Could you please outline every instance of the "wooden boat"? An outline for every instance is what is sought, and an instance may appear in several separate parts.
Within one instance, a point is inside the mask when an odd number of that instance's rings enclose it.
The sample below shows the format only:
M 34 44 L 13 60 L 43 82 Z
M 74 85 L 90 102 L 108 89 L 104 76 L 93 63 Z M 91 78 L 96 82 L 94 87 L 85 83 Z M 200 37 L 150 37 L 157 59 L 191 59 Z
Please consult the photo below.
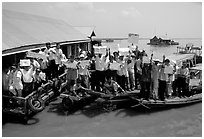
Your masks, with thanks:
M 136 107 L 143 107 L 149 109 L 167 108 L 170 108 L 184 106 L 200 102 L 202 102 L 202 94 L 196 94 L 194 95 L 189 97 L 183 98 L 178 98 L 178 97 L 170 99 L 166 99 L 165 101 L 155 100 L 149 99 L 151 100 L 146 100 L 134 98 L 132 97 L 133 101 L 134 99 L 136 104 L 131 106 L 131 107 L 135 108 Z
M 111 111 L 119 108 L 126 108 L 131 106 L 136 103 L 130 98 L 132 97 L 137 97 L 139 93 L 139 90 L 135 90 L 133 91 L 127 91 L 123 94 L 114 95 L 110 95 L 99 92 L 94 91 L 89 94 L 93 95 L 98 96 L 98 99 L 96 99 L 95 103 L 97 103 L 97 104 L 102 106 L 103 109 L 107 111 Z
M 21 117 L 24 123 L 27 124 L 27 122 L 34 114 L 39 112 L 43 110 L 45 107 L 47 102 L 48 103 L 54 97 L 58 95 L 61 90 L 66 87 L 67 84 L 66 79 L 66 74 L 68 73 L 65 73 L 54 79 L 53 80 L 48 82 L 37 89 L 30 94 L 28 96 L 24 97 L 11 96 L 3 94 L 2 97 L 2 102 L 3 100 L 2 107 L 2 114 L 4 115 L 8 115 L 17 116 Z

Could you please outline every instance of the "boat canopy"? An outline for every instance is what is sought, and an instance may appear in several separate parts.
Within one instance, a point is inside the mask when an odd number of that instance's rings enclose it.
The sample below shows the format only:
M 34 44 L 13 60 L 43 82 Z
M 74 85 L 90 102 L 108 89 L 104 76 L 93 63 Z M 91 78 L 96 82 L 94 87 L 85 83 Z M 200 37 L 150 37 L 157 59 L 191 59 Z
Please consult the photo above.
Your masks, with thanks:
M 176 62 L 176 65 L 181 66 L 182 62 L 187 60 L 191 60 L 194 59 L 195 55 L 196 54 L 172 54 L 172 55 L 165 57 L 168 58 L 171 62 L 172 60 L 175 64 Z
M 2 11 L 2 52 L 3 56 L 8 55 L 12 53 L 17 53 L 20 51 L 25 51 L 38 48 L 48 42 L 52 43 L 57 42 L 63 43 L 70 42 L 75 42 L 80 41 L 89 42 L 90 40 L 87 36 L 83 34 L 70 25 L 65 22 L 61 20 L 58 20 L 46 17 L 17 12 L 12 11 L 4 9 Z

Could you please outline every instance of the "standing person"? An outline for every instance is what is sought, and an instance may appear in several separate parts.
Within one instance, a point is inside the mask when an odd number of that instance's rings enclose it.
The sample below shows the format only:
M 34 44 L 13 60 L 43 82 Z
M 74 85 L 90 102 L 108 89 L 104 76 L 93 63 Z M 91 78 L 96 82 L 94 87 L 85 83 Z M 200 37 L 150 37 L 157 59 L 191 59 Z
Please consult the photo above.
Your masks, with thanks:
M 82 54 L 80 56 L 80 60 L 77 65 L 78 69 L 79 78 L 81 81 L 81 85 L 86 88 L 87 88 L 91 87 L 89 85 L 89 78 L 90 76 L 88 68 L 89 65 L 83 65 L 80 63 L 84 60 L 85 56 L 86 55 Z
M 94 55 L 91 59 L 90 66 L 90 82 L 91 88 L 92 90 L 96 90 L 96 78 L 97 80 L 96 75 L 96 71 L 95 64 L 95 60 Z
M 8 83 L 9 87 L 9 91 L 14 95 L 17 96 L 16 83 L 16 74 L 18 69 L 17 68 L 14 64 L 12 67 L 11 65 L 11 70 L 9 76 L 9 85 Z
M 124 56 L 123 55 L 119 56 L 118 64 L 119 62 L 120 65 L 119 70 L 117 72 L 117 80 L 118 84 L 122 87 L 123 90 L 125 90 L 125 76 L 124 71 L 125 65 L 123 64 L 125 64 L 123 60 Z
M 150 60 L 147 56 L 145 56 L 142 62 L 142 68 L 141 83 L 141 89 L 140 91 L 141 95 L 145 98 L 143 99 L 149 100 L 151 94 L 150 89 L 151 76 L 151 72 L 152 66 Z
M 173 79 L 174 67 L 170 64 L 170 60 L 168 59 L 166 59 L 165 62 L 165 66 L 164 73 L 166 74 L 167 78 L 167 95 L 166 93 L 167 97 L 166 95 L 167 98 L 172 96 L 172 85 Z
M 136 61 L 135 56 L 136 55 L 131 55 L 131 57 L 127 62 L 128 66 L 127 64 L 129 78 L 130 88 L 132 91 L 135 89 L 135 79 L 134 66 Z
M 179 97 L 183 97 L 188 96 L 188 85 L 187 78 L 188 80 L 190 73 L 189 75 L 189 70 L 186 63 L 183 63 L 182 67 L 178 70 L 178 76 L 177 80 L 178 88 L 178 93 Z
M 100 52 L 97 56 L 96 54 L 95 60 L 96 59 L 95 63 L 96 71 L 96 89 L 97 91 L 101 91 L 101 90 L 103 87 L 105 80 L 105 65 L 106 59 L 108 55 L 108 53 L 106 50 L 106 54 L 107 55 L 103 56 L 102 55 Z
M 56 44 L 55 53 L 56 51 L 55 56 L 55 65 L 54 76 L 56 79 L 59 75 L 59 67 L 61 64 L 62 63 L 61 60 L 63 57 L 63 53 L 61 49 L 60 50 L 60 45 L 61 44 L 57 43 Z
M 159 83 L 159 86 L 158 91 L 159 99 L 163 101 L 165 99 L 165 95 L 167 90 L 166 91 L 167 83 L 167 77 L 165 73 L 164 72 L 165 67 L 164 63 L 165 59 L 165 56 L 163 56 L 163 62 L 159 67 L 159 81 L 158 79 Z
M 50 71 L 50 79 L 56 78 L 55 77 L 56 70 L 55 72 L 56 68 L 55 58 L 56 56 L 56 52 L 54 48 L 50 48 L 49 50 L 49 54 L 48 58 L 49 62 L 49 67 L 48 67 Z
M 154 62 L 152 66 L 152 71 L 151 75 L 152 81 L 152 90 L 154 97 L 153 95 L 154 99 L 158 99 L 158 86 L 159 82 L 158 84 L 159 74 L 159 62 L 161 61 L 158 60 L 154 60 Z
M 128 67 L 127 63 L 128 59 L 128 58 L 127 56 L 124 60 L 124 64 L 123 73 L 125 77 L 125 83 L 124 81 L 125 86 L 125 90 L 129 90 L 130 88 L 129 83 L 130 85 L 129 80 Z
M 9 91 L 8 93 L 9 89 L 9 76 L 8 71 L 9 73 L 9 68 L 7 67 L 5 68 L 4 66 L 2 73 L 2 94 L 7 95 L 9 95 Z
M 77 61 L 74 60 L 74 56 L 72 56 L 71 55 L 70 60 L 66 65 L 67 69 L 67 77 L 68 85 L 68 89 L 70 89 L 71 82 L 75 82 L 78 77 L 78 76 Z
M 33 69 L 33 65 L 31 65 L 31 63 L 29 59 L 25 59 L 27 60 L 20 60 L 20 67 L 21 67 L 19 71 L 17 73 L 17 79 L 19 83 L 19 86 L 21 86 L 21 89 L 20 87 L 18 93 L 19 95 L 20 96 L 25 97 L 30 94 L 33 90 L 33 82 L 34 78 L 33 75 L 34 71 Z M 21 93 L 22 91 L 22 95 Z
M 142 69 L 142 60 L 143 56 L 140 52 L 139 57 L 139 59 L 137 59 L 134 65 L 135 75 L 135 89 L 141 89 L 141 83 Z

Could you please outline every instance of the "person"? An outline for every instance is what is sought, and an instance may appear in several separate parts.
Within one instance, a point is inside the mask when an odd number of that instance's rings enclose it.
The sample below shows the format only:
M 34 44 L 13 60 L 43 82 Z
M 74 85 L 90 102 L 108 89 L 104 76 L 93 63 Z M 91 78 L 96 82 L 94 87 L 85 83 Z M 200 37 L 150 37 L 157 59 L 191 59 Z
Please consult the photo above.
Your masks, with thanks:
M 142 68 L 142 60 L 143 56 L 140 52 L 138 57 L 140 58 L 136 60 L 134 65 L 135 77 L 135 89 L 141 89 L 141 82 Z
M 104 56 L 102 56 L 102 53 L 100 53 L 96 54 L 95 59 L 96 77 L 96 90 L 100 92 L 104 84 L 105 80 L 105 65 L 106 59 L 108 55 L 108 51 L 106 49 L 106 55 Z
M 131 57 L 127 62 L 127 66 L 129 78 L 130 88 L 132 91 L 135 89 L 135 80 L 134 65 L 136 61 L 135 56 L 136 55 L 131 55 Z
M 152 79 L 152 92 L 154 96 L 153 97 L 154 99 L 158 99 L 159 98 L 158 95 L 158 86 L 159 72 L 159 64 L 160 60 L 156 59 L 155 59 L 153 64 L 152 67 L 151 77 Z
M 165 64 L 164 66 L 165 60 L 165 56 L 163 56 L 163 62 L 160 66 L 159 64 L 159 77 L 158 82 L 159 80 L 159 86 L 158 91 L 159 99 L 163 101 L 165 100 L 165 96 L 167 89 L 166 91 L 167 83 L 167 77 L 165 73 L 164 72 Z
M 49 70 L 50 78 L 49 76 L 50 80 L 56 77 L 56 70 L 57 70 L 55 61 L 56 57 L 56 53 L 55 48 L 50 48 L 49 50 L 49 54 L 48 58 L 49 64 L 48 63 L 49 67 L 48 65 Z
M 70 92 L 79 98 L 89 96 L 86 92 L 90 90 L 89 89 L 82 86 L 81 83 L 81 79 L 77 78 L 76 81 L 73 82 L 72 80 L 72 85 L 70 89 Z
M 25 60 L 20 60 L 20 67 L 21 67 L 17 73 L 17 80 L 19 84 L 20 88 L 19 86 L 18 92 L 19 96 L 25 97 L 30 94 L 33 90 L 33 82 L 34 78 L 33 75 L 34 71 L 33 68 L 34 68 L 32 64 L 31 66 L 31 61 L 28 59 L 23 59 Z
M 185 62 L 184 62 L 181 68 L 179 69 L 177 75 L 178 73 L 177 83 L 178 91 L 178 95 L 179 97 L 183 97 L 188 96 L 188 91 L 187 87 L 188 89 L 188 84 L 187 80 L 189 77 L 189 70 Z
M 141 88 L 140 93 L 143 98 L 147 100 L 149 100 L 151 94 L 150 89 L 151 78 L 151 74 L 152 66 L 150 60 L 147 56 L 145 56 L 142 61 L 142 68 L 141 83 Z
M 90 64 L 90 71 L 89 69 L 90 73 L 90 82 L 91 88 L 92 90 L 96 90 L 96 79 L 97 81 L 96 74 L 95 61 L 94 55 L 91 59 Z
M 117 81 L 118 83 L 122 88 L 123 89 L 125 90 L 125 71 L 124 73 L 125 69 L 124 71 L 125 65 L 123 64 L 125 64 L 123 59 L 124 57 L 124 55 L 120 55 L 119 58 L 119 60 L 117 61 L 120 65 L 120 66 L 117 72 Z
M 67 69 L 67 74 L 68 88 L 72 87 L 70 85 L 71 82 L 75 82 L 75 81 L 78 77 L 78 76 L 77 61 L 75 60 L 73 54 L 71 57 L 70 55 L 70 60 L 65 65 Z
M 61 49 L 60 48 L 60 44 L 58 43 L 56 43 L 56 46 L 54 50 L 55 50 L 55 58 L 54 56 L 55 62 L 55 68 L 54 72 L 55 70 L 54 75 L 55 78 L 59 76 L 59 67 L 61 64 L 62 63 L 61 60 L 63 57 L 63 53 Z
M 170 60 L 168 59 L 166 59 L 165 62 L 164 73 L 166 74 L 167 78 L 167 92 L 166 96 L 167 98 L 172 96 L 172 87 L 173 77 L 174 69 L 173 65 L 170 64 Z
M 82 61 L 84 60 L 85 56 L 86 55 L 82 54 L 80 56 L 80 60 L 77 64 L 79 77 L 81 79 L 81 83 L 83 87 L 88 88 L 89 88 L 89 80 L 90 74 L 88 68 L 89 65 L 82 65 Z
M 5 66 L 7 67 L 1 68 L 3 69 L 2 74 L 2 93 L 5 95 L 10 95 L 9 90 L 9 76 L 8 71 L 9 73 L 9 67 Z M 11 95 L 13 95 L 12 93 Z
M 106 76 L 106 80 L 104 84 L 103 91 L 105 94 L 114 95 L 118 95 L 122 93 L 124 94 L 125 92 L 116 81 L 112 80 L 112 77 L 110 76 Z
M 17 83 L 16 78 L 16 74 L 18 69 L 17 69 L 16 65 L 12 65 L 11 68 L 11 70 L 9 76 L 9 90 L 14 96 L 18 96 L 17 91 L 17 85 L 16 87 Z
M 38 87 L 39 87 L 44 83 L 46 83 L 46 77 L 45 73 L 42 72 L 41 69 L 38 68 L 38 70 L 37 68 L 34 74 L 34 89 L 38 89 Z

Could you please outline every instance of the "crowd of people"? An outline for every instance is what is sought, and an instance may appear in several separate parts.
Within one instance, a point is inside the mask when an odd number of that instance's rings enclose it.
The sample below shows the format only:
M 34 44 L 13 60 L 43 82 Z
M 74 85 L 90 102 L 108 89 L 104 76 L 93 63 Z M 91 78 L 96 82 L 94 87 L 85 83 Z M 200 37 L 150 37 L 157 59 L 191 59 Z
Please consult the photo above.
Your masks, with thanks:
M 62 73 L 67 72 L 68 89 L 71 90 L 75 84 L 80 82 L 81 86 L 85 88 L 102 92 L 117 94 L 118 90 L 123 92 L 128 91 L 140 90 L 140 97 L 147 99 L 151 98 L 163 100 L 172 96 L 184 97 L 189 95 L 188 90 L 189 69 L 185 62 L 180 69 L 176 69 L 177 63 L 171 64 L 170 60 L 163 57 L 163 62 L 157 59 L 153 59 L 153 54 L 149 56 L 144 51 L 139 51 L 137 45 L 135 51 L 129 51 L 129 54 L 124 55 L 118 51 L 111 53 L 110 49 L 106 49 L 106 54 L 98 53 L 91 54 L 81 50 L 79 57 L 70 56 L 68 60 L 60 48 L 60 44 L 58 42 L 55 47 L 51 47 L 50 43 L 46 43 L 46 48 L 40 49 L 38 53 L 45 56 L 47 58 L 35 58 L 27 56 L 16 65 L 13 65 L 9 68 L 4 69 L 3 74 L 3 90 L 11 95 L 24 97 L 48 81 L 59 77 Z

